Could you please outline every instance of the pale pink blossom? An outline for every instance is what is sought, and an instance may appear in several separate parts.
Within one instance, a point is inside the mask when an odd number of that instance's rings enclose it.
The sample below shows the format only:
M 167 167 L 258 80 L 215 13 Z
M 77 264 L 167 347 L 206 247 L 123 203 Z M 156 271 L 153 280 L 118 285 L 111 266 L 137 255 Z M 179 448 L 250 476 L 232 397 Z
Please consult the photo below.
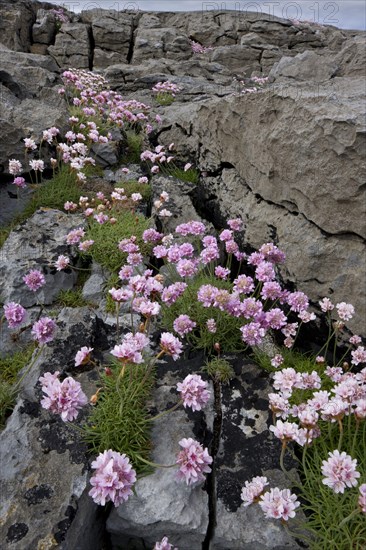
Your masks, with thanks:
M 286 521 L 296 516 L 295 509 L 300 506 L 300 502 L 296 500 L 298 498 L 287 489 L 281 490 L 276 487 L 265 493 L 260 498 L 259 505 L 267 518 L 281 519 Z
M 42 407 L 56 414 L 60 414 L 62 420 L 66 422 L 74 420 L 78 415 L 80 409 L 88 403 L 87 397 L 83 392 L 79 383 L 70 377 L 65 378 L 62 383 L 58 378 L 60 372 L 56 371 L 54 374 L 46 373 L 38 379 L 42 385 L 42 390 L 45 396 L 41 401 Z
M 259 501 L 259 497 L 261 496 L 265 488 L 269 483 L 266 476 L 258 476 L 253 478 L 250 482 L 246 481 L 242 489 L 241 494 L 241 498 L 245 507 L 249 505 Z
M 163 537 L 163 538 L 160 542 L 156 542 L 155 546 L 154 546 L 153 550 L 178 550 L 177 546 L 173 548 L 173 545 L 169 543 L 168 537 Z
M 127 501 L 132 494 L 132 487 L 136 480 L 136 473 L 126 455 L 112 450 L 107 450 L 98 455 L 97 459 L 91 463 L 91 467 L 96 470 L 90 481 L 92 488 L 89 492 L 89 496 L 91 496 L 95 503 L 103 506 L 110 501 L 117 507 L 123 502 Z
M 204 474 L 211 472 L 210 464 L 212 463 L 213 459 L 208 453 L 207 447 L 204 449 L 199 443 L 191 438 L 183 438 L 178 444 L 184 449 L 179 452 L 176 463 L 179 464 L 178 479 L 185 481 L 187 485 L 192 485 L 204 481 L 205 477 Z
M 354 305 L 343 302 L 336 304 L 336 307 L 339 318 L 343 321 L 349 321 L 353 316 L 355 311 L 353 306 Z
M 360 494 L 358 500 L 358 505 L 360 506 L 362 513 L 366 514 L 366 483 L 365 483 L 361 485 L 360 484 L 359 491 Z
M 13 302 L 8 303 L 4 304 L 4 315 L 8 323 L 9 328 L 13 329 L 21 326 L 24 321 L 26 317 L 26 311 L 20 304 Z
M 90 355 L 94 348 L 90 348 L 86 346 L 84 346 L 76 353 L 75 358 L 75 366 L 81 366 L 87 364 L 90 360 Z
M 64 255 L 60 255 L 57 259 L 54 265 L 55 265 L 57 271 L 60 271 L 67 268 L 69 266 L 70 262 L 70 258 Z
M 360 476 L 360 473 L 356 470 L 357 464 L 357 459 L 352 459 L 352 457 L 344 452 L 340 453 L 336 450 L 332 452 L 329 452 L 329 456 L 328 460 L 323 460 L 321 471 L 324 477 L 322 481 L 323 484 L 328 486 L 336 493 L 344 493 L 345 488 L 355 486 L 358 484 L 357 480 Z
M 206 325 L 208 332 L 212 333 L 212 334 L 216 333 L 217 329 L 216 323 L 214 319 L 212 318 L 207 320 Z
M 326 297 L 319 301 L 319 305 L 320 305 L 322 311 L 325 312 L 332 311 L 334 308 L 334 304 L 331 302 L 329 298 Z
M 44 317 L 35 322 L 32 328 L 31 332 L 34 339 L 38 341 L 39 344 L 44 344 L 49 342 L 53 340 L 54 336 L 57 326 L 55 322 L 51 319 L 47 317 Z
M 162 350 L 167 354 L 172 356 L 173 360 L 177 360 L 183 351 L 182 344 L 179 339 L 175 337 L 169 332 L 165 332 L 161 334 L 160 342 L 160 346 Z
M 175 319 L 173 323 L 173 327 L 175 332 L 179 334 L 182 337 L 189 333 L 196 327 L 196 323 L 190 319 L 188 315 L 182 314 Z
M 32 270 L 22 278 L 27 287 L 34 292 L 40 289 L 40 288 L 46 284 L 45 278 L 42 272 L 38 270 Z
M 184 407 L 190 407 L 193 411 L 197 411 L 201 410 L 203 406 L 205 406 L 209 399 L 211 394 L 207 389 L 207 382 L 203 380 L 201 376 L 194 374 L 188 374 L 182 383 L 177 383 L 177 391 L 180 392 Z
M 21 162 L 15 159 L 10 159 L 9 162 L 9 172 L 10 174 L 15 176 L 21 173 L 22 171 L 22 166 Z

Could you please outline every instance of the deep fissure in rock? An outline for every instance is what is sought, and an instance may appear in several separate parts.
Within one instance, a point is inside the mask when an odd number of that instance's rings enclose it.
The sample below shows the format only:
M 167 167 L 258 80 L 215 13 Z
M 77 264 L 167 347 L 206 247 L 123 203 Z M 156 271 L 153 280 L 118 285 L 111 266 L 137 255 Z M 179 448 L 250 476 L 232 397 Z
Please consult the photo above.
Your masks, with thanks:
M 213 434 L 213 438 L 210 453 L 213 459 L 211 473 L 207 476 L 206 483 L 208 498 L 208 504 L 209 508 L 208 517 L 209 521 L 205 538 L 202 544 L 202 550 L 210 550 L 212 541 L 215 533 L 216 523 L 216 505 L 217 501 L 216 486 L 215 458 L 218 452 L 220 442 L 222 427 L 222 410 L 221 389 L 221 385 L 217 380 L 213 380 L 214 392 L 214 411 Z

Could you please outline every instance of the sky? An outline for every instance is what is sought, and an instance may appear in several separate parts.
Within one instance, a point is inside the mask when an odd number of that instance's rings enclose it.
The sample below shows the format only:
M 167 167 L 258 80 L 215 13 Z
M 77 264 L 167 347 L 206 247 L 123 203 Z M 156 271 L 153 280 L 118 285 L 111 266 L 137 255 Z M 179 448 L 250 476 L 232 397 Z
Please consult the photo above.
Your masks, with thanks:
M 154 11 L 215 11 L 225 9 L 241 12 L 248 11 L 288 18 L 312 21 L 317 23 L 333 25 L 341 28 L 350 29 L 366 30 L 366 0 L 257 0 L 253 1 L 223 0 L 212 1 L 192 0 L 95 0 L 48 0 L 55 4 L 62 4 L 71 11 L 78 12 L 93 8 L 121 10 L 127 9 L 131 10 Z

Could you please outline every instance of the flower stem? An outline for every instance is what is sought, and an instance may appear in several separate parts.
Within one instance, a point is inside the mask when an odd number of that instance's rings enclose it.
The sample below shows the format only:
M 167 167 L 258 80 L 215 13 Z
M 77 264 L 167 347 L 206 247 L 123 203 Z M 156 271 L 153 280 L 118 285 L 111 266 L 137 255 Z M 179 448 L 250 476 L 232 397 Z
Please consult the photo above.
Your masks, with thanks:
M 178 408 L 182 403 L 183 405 L 183 400 L 179 400 L 174 406 L 169 409 L 165 410 L 153 417 L 148 418 L 148 420 L 149 422 L 157 420 L 157 419 L 162 417 L 167 414 L 172 412 Z

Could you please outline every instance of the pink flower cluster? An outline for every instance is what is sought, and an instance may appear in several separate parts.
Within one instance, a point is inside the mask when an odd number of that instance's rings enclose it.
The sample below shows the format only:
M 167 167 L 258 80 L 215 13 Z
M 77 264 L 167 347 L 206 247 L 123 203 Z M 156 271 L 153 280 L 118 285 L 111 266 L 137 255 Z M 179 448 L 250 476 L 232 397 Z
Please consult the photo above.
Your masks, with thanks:
M 182 383 L 177 383 L 177 391 L 180 392 L 184 407 L 191 407 L 193 411 L 198 411 L 202 409 L 202 407 L 206 405 L 210 397 L 211 392 L 207 390 L 207 383 L 199 375 L 193 374 L 188 374 Z
M 283 521 L 287 521 L 291 518 L 295 517 L 296 513 L 295 511 L 300 505 L 295 494 L 293 494 L 287 489 L 280 490 L 279 488 L 275 487 L 265 492 L 265 488 L 268 484 L 268 481 L 266 477 L 257 476 L 253 478 L 251 482 L 246 481 L 245 485 L 242 489 L 241 497 L 245 506 L 255 503 L 258 503 L 267 518 L 282 519 Z
M 167 94 L 173 96 L 171 97 L 175 97 L 175 95 L 181 91 L 181 88 L 177 85 L 169 81 L 164 81 L 166 82 L 160 82 L 156 83 L 152 89 L 152 91 L 156 94 Z
M 27 287 L 34 292 L 40 289 L 46 283 L 45 278 L 42 272 L 38 270 L 32 270 L 22 278 Z
M 94 348 L 90 348 L 86 346 L 84 346 L 76 353 L 75 360 L 75 366 L 81 366 L 87 364 L 90 360 L 90 355 Z
M 89 493 L 95 503 L 103 506 L 110 501 L 117 507 L 123 502 L 127 501 L 132 494 L 132 488 L 136 480 L 136 473 L 126 455 L 112 450 L 107 450 L 98 455 L 97 459 L 92 462 L 91 466 L 96 472 L 90 480 L 92 487 Z
M 163 537 L 163 538 L 160 542 L 156 542 L 155 546 L 154 546 L 153 550 L 178 550 L 177 546 L 173 548 L 173 545 L 169 543 L 169 541 L 167 537 Z
M 325 476 L 322 481 L 323 484 L 328 486 L 336 493 L 344 493 L 345 488 L 348 487 L 356 486 L 358 482 L 356 479 L 360 477 L 360 473 L 356 469 L 358 461 L 344 452 L 340 453 L 337 449 L 332 452 L 329 452 L 329 456 L 328 460 L 323 460 L 321 470 L 323 475 Z
M 204 474 L 212 471 L 209 465 L 213 461 L 212 457 L 208 454 L 208 450 L 203 448 L 199 443 L 191 438 L 185 438 L 178 442 L 183 449 L 183 450 L 179 452 L 176 463 L 179 465 L 178 478 L 180 480 L 184 480 L 188 486 L 204 481 Z
M 50 318 L 44 317 L 35 322 L 32 328 L 31 332 L 34 339 L 38 341 L 38 343 L 42 345 L 48 343 L 52 341 L 57 327 L 56 323 Z
M 14 302 L 10 302 L 4 305 L 4 315 L 8 323 L 10 329 L 19 328 L 24 321 L 26 317 L 26 311 L 21 305 Z
M 71 377 L 67 377 L 61 383 L 58 377 L 60 372 L 56 371 L 55 373 L 46 373 L 38 379 L 42 385 L 42 390 L 45 396 L 41 401 L 42 407 L 56 414 L 60 415 L 63 421 L 71 421 L 78 417 L 79 410 L 89 402 L 82 390 L 80 384 Z
M 142 352 L 149 343 L 149 339 L 145 334 L 141 333 L 127 333 L 124 338 L 122 344 L 115 346 L 111 353 L 113 355 L 120 361 L 123 363 L 132 363 L 139 364 L 143 362 L 143 357 Z

